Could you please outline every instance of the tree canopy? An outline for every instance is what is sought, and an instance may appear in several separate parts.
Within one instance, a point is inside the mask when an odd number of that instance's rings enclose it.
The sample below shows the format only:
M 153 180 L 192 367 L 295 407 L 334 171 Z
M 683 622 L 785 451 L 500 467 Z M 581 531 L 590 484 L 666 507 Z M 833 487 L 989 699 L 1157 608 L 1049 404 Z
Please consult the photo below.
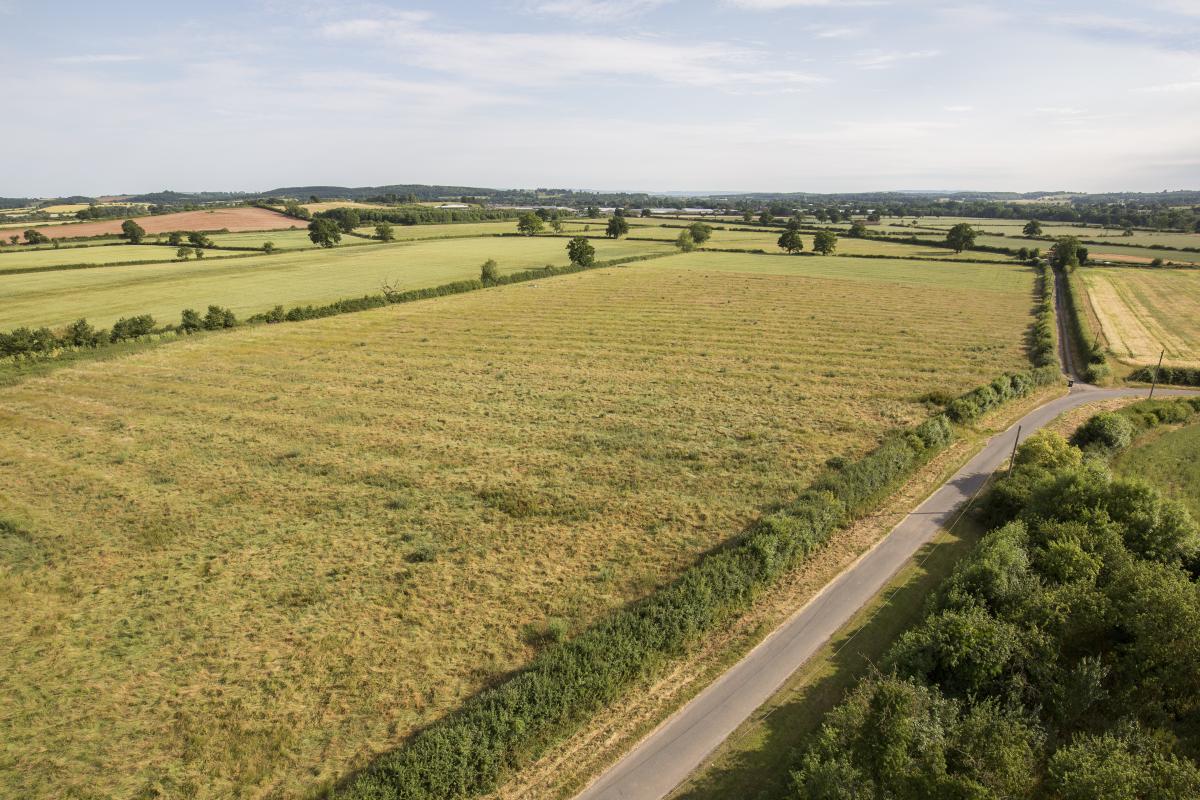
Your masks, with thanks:
M 544 223 L 542 218 L 535 213 L 531 212 L 523 214 L 518 220 L 517 225 L 517 232 L 526 236 L 533 236 L 541 232 L 544 228 Z
M 822 230 L 814 234 L 813 241 L 813 251 L 823 255 L 829 255 L 836 251 L 838 238 L 835 232 L 828 230 Z
M 960 253 L 973 246 L 977 233 L 968 223 L 959 223 L 951 227 L 947 234 L 946 241 L 954 249 L 956 253 Z
M 128 240 L 131 244 L 140 244 L 145 237 L 146 231 L 135 221 L 131 219 L 127 219 L 122 224 L 122 236 Z
M 592 266 L 595 261 L 595 248 L 586 237 L 579 236 L 571 239 L 567 245 L 567 250 L 569 258 L 572 264 L 587 267 Z
M 308 224 L 309 238 L 313 243 L 325 248 L 335 247 L 341 240 L 341 231 L 336 222 L 329 218 L 319 217 L 314 219 Z
M 609 220 L 606 229 L 606 236 L 609 238 L 617 238 L 628 233 L 630 229 L 629 223 L 624 216 L 615 214 Z

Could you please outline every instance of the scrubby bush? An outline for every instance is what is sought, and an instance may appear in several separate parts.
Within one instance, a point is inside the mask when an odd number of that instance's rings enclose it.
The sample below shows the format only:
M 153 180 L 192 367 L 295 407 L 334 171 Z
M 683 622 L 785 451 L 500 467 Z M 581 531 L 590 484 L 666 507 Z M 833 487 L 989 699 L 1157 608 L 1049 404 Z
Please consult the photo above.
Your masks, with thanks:
M 110 341 L 115 342 L 136 338 L 147 335 L 153 332 L 155 324 L 154 318 L 148 314 L 119 319 L 113 326 L 110 333 Z
M 498 265 L 494 259 L 489 259 L 481 265 L 480 280 L 484 285 L 490 285 L 495 283 L 499 280 L 500 276 Z
M 1125 415 L 1109 412 L 1103 412 L 1093 416 L 1077 430 L 1072 440 L 1074 444 L 1080 447 L 1096 446 L 1111 450 L 1122 450 L 1129 446 L 1133 439 L 1134 425 Z
M 204 328 L 203 320 L 199 314 L 193 309 L 184 309 L 181 314 L 181 320 L 179 328 L 184 334 L 191 334 L 199 331 Z
M 210 305 L 202 321 L 203 329 L 210 330 L 215 330 L 234 327 L 237 325 L 236 317 L 230 309 L 215 305 Z

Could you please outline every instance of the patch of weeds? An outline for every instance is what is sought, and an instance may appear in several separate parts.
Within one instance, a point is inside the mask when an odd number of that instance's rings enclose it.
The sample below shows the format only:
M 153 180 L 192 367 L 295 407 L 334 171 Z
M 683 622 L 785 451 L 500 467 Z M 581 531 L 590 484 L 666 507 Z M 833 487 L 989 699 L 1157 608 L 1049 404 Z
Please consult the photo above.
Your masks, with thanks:
M 41 565 L 45 559 L 44 549 L 33 537 L 25 527 L 10 517 L 0 517 L 0 564 L 4 564 L 15 571 L 23 571 Z
M 566 639 L 569 632 L 569 625 L 566 620 L 558 617 L 550 617 L 540 624 L 530 623 L 526 624 L 523 629 L 523 638 L 530 645 L 537 646 L 561 642 Z

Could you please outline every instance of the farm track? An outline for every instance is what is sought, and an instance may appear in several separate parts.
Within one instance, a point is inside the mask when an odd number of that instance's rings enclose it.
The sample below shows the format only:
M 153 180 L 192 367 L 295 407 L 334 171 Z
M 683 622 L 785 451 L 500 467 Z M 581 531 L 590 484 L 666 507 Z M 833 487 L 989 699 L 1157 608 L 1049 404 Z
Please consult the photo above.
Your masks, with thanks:
M 1101 389 L 1078 381 L 1068 394 L 1033 409 L 1004 432 L 990 438 L 981 451 L 898 524 L 888 534 L 711 685 L 653 731 L 581 793 L 575 800 L 657 800 L 666 796 L 696 770 L 714 750 L 782 686 L 789 676 L 809 659 L 864 607 L 921 548 L 956 518 L 962 505 L 981 492 L 1007 459 L 1016 440 L 1024 440 L 1068 410 L 1099 400 L 1137 396 L 1143 389 Z M 1074 353 L 1065 319 L 1063 278 L 1056 274 L 1056 300 L 1063 373 L 1074 377 L 1076 370 Z M 1188 396 L 1197 392 L 1182 390 L 1161 391 L 1162 396 Z

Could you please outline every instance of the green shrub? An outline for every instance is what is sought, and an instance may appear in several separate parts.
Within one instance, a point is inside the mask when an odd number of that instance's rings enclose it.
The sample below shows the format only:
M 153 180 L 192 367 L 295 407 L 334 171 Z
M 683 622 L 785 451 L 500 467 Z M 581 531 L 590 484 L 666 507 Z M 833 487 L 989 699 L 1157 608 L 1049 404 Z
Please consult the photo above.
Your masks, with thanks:
M 1126 416 L 1111 412 L 1102 412 L 1090 418 L 1073 436 L 1072 443 L 1080 447 L 1097 446 L 1111 450 L 1123 450 L 1131 444 L 1134 432 L 1134 425 Z

